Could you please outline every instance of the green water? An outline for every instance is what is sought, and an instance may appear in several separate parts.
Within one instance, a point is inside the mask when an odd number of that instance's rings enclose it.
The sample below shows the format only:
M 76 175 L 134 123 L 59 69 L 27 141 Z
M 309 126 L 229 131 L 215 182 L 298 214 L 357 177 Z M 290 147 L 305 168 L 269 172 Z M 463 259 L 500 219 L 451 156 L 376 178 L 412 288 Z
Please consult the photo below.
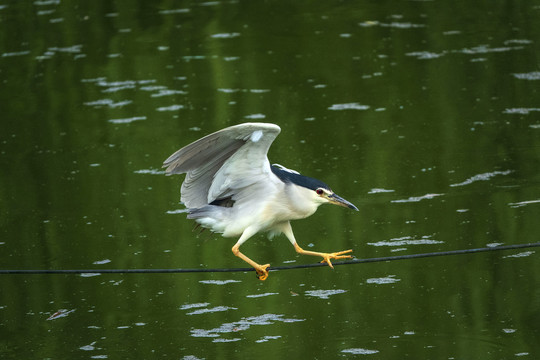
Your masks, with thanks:
M 334 191 L 359 207 L 360 212 L 324 205 L 310 218 L 292 223 L 299 244 L 310 251 L 334 251 L 352 248 L 357 257 L 366 258 L 538 242 L 540 209 L 540 2 L 531 0 L 514 2 L 416 1 L 327 1 L 323 2 L 247 1 L 0 1 L 0 269 L 236 268 L 246 266 L 229 251 L 236 239 L 225 239 L 207 232 L 197 235 L 178 202 L 182 176 L 165 177 L 160 164 L 175 150 L 211 132 L 245 121 L 273 122 L 283 129 L 269 152 L 270 160 L 327 182 Z M 272 272 L 266 282 L 256 280 L 254 273 L 67 275 L 0 275 L 0 359 L 276 359 L 284 357 L 306 359 L 359 358 L 388 359 L 534 359 L 540 357 L 540 275 L 537 250 L 529 249 L 390 262 Z M 309 264 L 318 260 L 297 254 L 284 236 L 268 241 L 262 234 L 242 245 L 242 251 L 260 263 L 279 265 Z

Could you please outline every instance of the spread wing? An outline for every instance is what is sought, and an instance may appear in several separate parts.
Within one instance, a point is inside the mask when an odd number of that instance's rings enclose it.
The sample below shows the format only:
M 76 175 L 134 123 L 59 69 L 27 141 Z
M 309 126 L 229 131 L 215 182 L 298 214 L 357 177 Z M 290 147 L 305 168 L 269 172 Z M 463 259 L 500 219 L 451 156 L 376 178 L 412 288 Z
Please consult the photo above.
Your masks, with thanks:
M 198 208 L 210 203 L 214 200 L 238 194 L 239 190 L 253 184 L 269 178 L 274 179 L 267 156 L 268 149 L 281 130 L 278 125 L 265 123 L 245 123 L 226 128 L 206 136 L 188 145 L 171 155 L 163 164 L 167 174 L 187 174 L 181 188 L 181 200 L 187 208 Z

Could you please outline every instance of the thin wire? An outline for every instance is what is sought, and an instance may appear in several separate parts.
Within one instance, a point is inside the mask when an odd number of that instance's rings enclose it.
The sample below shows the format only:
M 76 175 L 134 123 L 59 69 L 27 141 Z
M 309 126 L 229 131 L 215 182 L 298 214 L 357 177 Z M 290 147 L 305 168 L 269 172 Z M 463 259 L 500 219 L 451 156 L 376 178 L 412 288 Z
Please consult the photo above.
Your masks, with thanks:
M 162 273 L 206 273 L 229 272 L 244 272 L 255 271 L 250 267 L 248 268 L 227 268 L 207 269 L 203 268 L 187 269 L 70 269 L 65 270 L 45 269 L 41 269 L 0 270 L 0 274 L 88 274 L 115 274 Z M 540 247 L 540 242 L 536 243 L 531 243 L 490 247 L 426 253 L 384 257 L 361 259 L 355 259 L 333 263 L 333 266 L 348 265 L 413 259 L 478 253 L 509 250 L 536 247 Z M 328 266 L 326 263 L 314 263 L 310 264 L 290 265 L 269 267 L 267 271 L 275 271 Z

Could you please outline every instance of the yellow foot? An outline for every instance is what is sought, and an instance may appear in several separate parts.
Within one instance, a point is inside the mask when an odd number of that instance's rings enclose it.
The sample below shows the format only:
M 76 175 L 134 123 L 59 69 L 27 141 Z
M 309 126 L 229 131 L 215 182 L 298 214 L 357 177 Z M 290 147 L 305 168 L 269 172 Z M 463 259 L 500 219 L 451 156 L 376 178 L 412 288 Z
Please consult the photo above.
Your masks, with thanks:
M 266 264 L 264 265 L 260 265 L 257 267 L 255 267 L 256 272 L 257 274 L 257 278 L 262 281 L 266 280 L 268 276 L 268 271 L 266 270 L 269 266 L 270 268 L 270 264 Z
M 344 254 L 352 252 L 352 248 L 348 250 L 331 253 L 323 253 L 319 254 L 324 258 L 321 262 L 322 263 L 326 262 L 332 269 L 334 268 L 331 262 L 331 259 L 341 259 L 352 258 L 352 256 L 350 255 L 342 255 Z

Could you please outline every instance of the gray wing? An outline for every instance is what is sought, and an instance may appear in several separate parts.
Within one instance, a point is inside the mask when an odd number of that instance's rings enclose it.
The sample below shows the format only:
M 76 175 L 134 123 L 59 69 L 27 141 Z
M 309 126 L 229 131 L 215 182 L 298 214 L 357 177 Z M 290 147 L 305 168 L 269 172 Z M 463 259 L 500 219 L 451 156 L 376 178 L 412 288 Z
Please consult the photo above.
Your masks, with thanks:
M 279 125 L 264 123 L 245 123 L 226 128 L 206 136 L 188 145 L 172 154 L 163 164 L 167 174 L 187 174 L 181 189 L 181 200 L 187 208 L 198 208 L 208 204 L 217 199 L 233 195 L 237 190 L 253 184 L 269 177 L 273 178 L 267 156 L 268 148 L 280 132 Z

